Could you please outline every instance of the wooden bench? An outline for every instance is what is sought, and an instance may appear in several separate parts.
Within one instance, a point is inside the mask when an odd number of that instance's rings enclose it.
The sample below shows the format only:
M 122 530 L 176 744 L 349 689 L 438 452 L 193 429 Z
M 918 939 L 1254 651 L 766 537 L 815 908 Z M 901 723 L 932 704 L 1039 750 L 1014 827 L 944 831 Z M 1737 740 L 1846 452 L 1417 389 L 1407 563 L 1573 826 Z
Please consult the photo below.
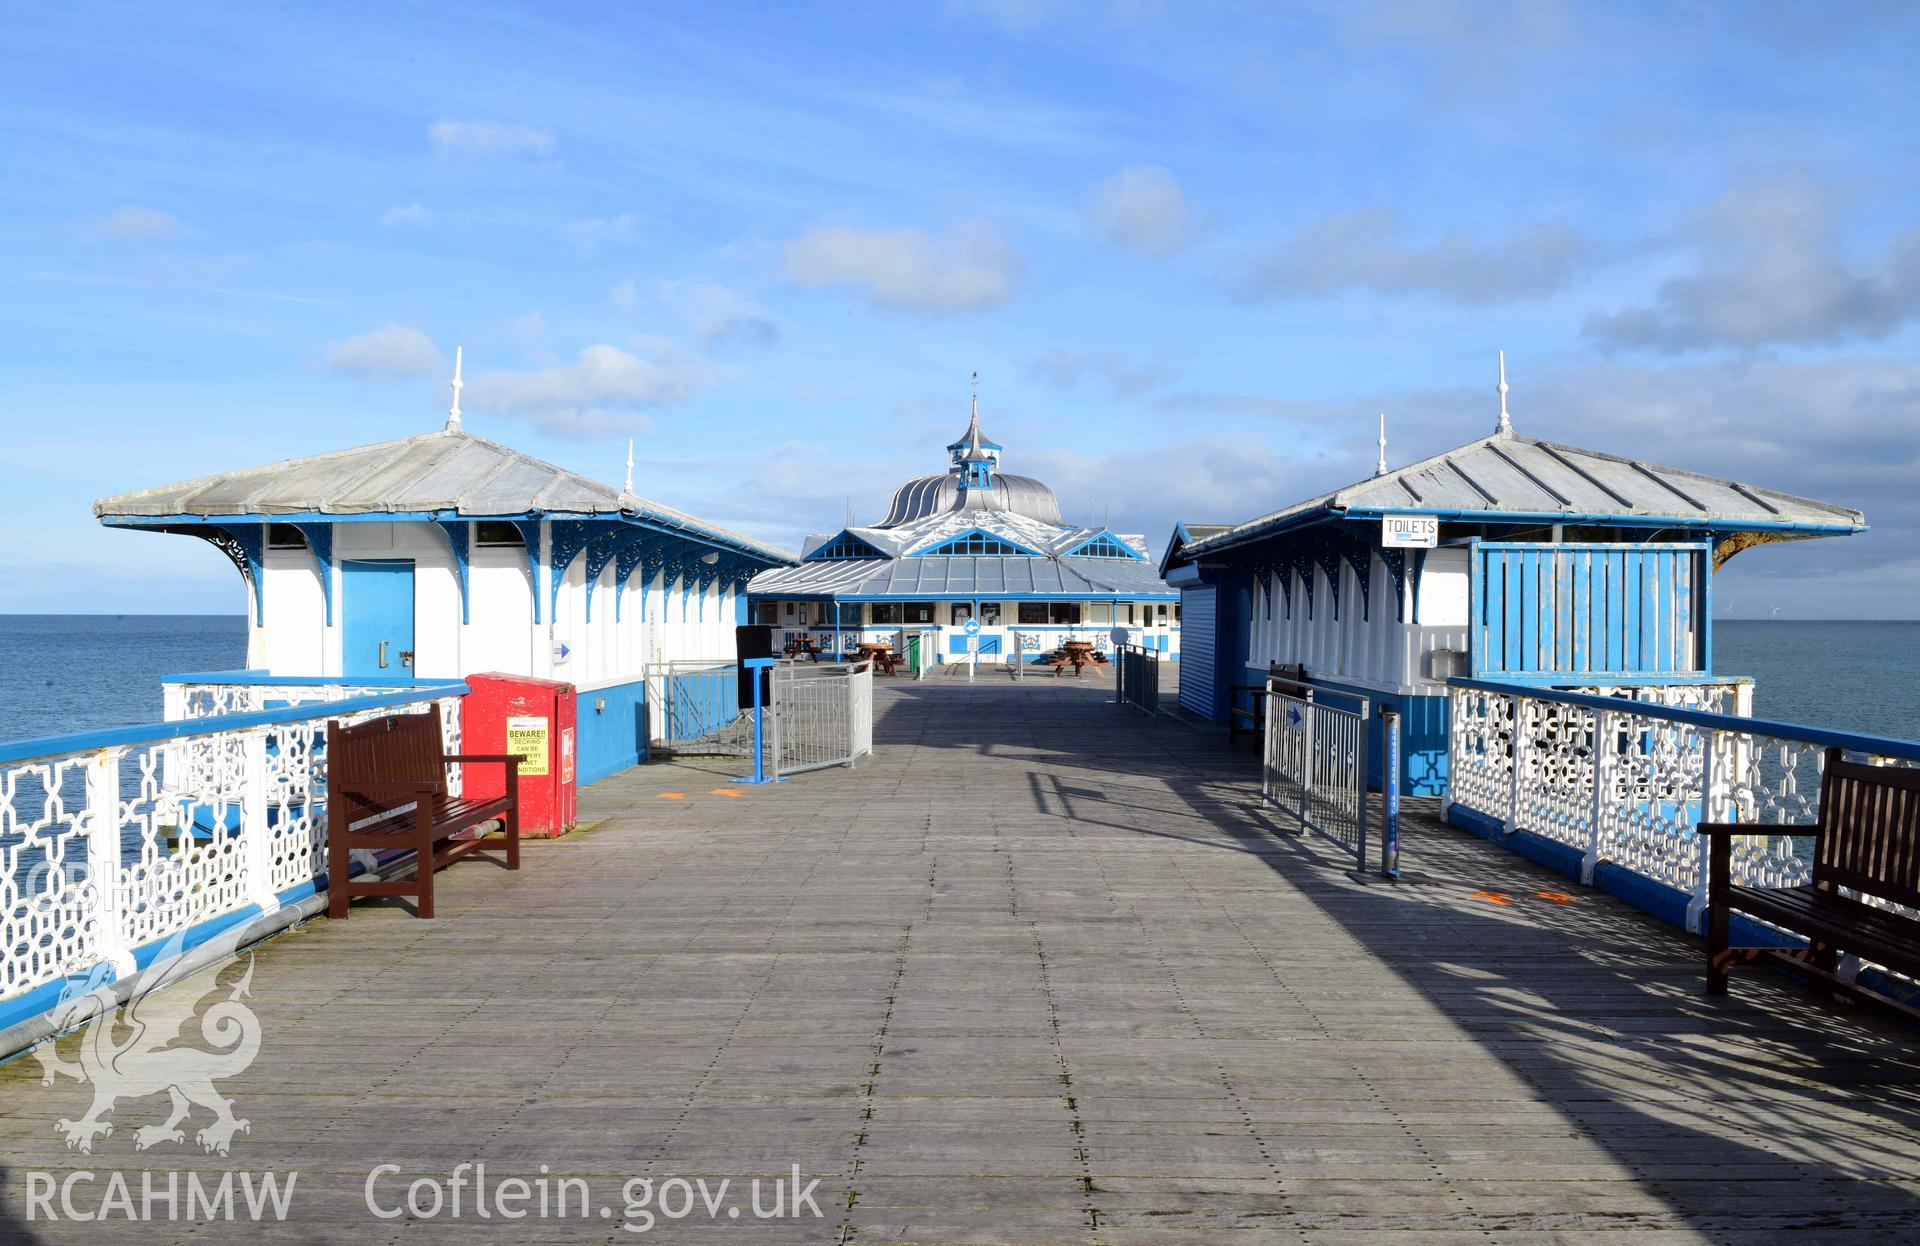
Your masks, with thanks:
M 1230 745 L 1236 744 L 1241 735 L 1250 734 L 1259 737 L 1263 735 L 1265 725 L 1266 689 L 1264 683 L 1255 685 L 1232 685 L 1229 690 L 1229 725 Z M 1304 683 L 1307 677 L 1304 665 L 1284 665 L 1274 664 L 1269 666 L 1269 677 L 1276 677 Z M 1240 694 L 1247 694 L 1248 705 L 1238 704 Z
M 496 820 L 503 824 L 506 867 L 519 869 L 518 755 L 444 754 L 439 715 L 431 710 L 416 714 L 393 715 L 350 726 L 330 721 L 327 730 L 327 802 L 330 918 L 345 919 L 351 898 L 363 896 L 413 896 L 421 919 L 434 917 L 434 871 L 491 843 L 483 838 L 456 839 L 462 833 Z M 418 864 L 412 880 L 377 882 L 350 879 L 351 849 L 415 848 Z M 504 765 L 506 781 L 504 795 L 486 800 L 448 796 L 447 765 L 453 763 Z
M 1826 752 L 1818 821 L 1812 828 L 1702 823 L 1698 832 L 1709 840 L 1709 883 L 1707 992 L 1724 995 L 1733 966 L 1758 961 L 1782 965 L 1811 977 L 1819 994 L 1830 998 L 1836 986 L 1920 1022 L 1920 1010 L 1840 979 L 1838 957 L 1847 952 L 1902 974 L 1920 976 L 1920 919 L 1863 902 L 1863 897 L 1920 908 L 1920 769 L 1874 766 L 1847 761 L 1837 747 Z M 1812 881 L 1804 886 L 1778 889 L 1734 886 L 1731 877 L 1732 839 L 1757 833 L 1805 834 L 1813 839 Z M 1808 938 L 1808 948 L 1730 947 L 1730 916 L 1736 911 Z

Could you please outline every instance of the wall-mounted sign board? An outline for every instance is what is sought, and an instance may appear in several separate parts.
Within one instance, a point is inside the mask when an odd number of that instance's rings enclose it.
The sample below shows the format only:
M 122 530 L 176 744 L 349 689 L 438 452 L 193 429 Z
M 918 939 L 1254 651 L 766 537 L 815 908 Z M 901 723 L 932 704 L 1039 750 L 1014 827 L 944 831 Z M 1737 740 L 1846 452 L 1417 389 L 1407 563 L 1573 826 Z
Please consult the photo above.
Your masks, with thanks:
M 1428 515 L 1387 515 L 1382 518 L 1382 544 L 1384 548 L 1435 548 L 1437 544 L 1439 521 L 1437 517 Z

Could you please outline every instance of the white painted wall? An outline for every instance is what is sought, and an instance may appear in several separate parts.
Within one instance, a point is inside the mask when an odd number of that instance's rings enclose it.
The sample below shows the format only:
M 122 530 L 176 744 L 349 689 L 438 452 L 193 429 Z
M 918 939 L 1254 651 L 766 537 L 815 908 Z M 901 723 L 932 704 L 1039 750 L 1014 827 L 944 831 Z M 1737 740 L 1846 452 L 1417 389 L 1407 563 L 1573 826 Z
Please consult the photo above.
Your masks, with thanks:
M 540 584 L 542 622 L 533 623 L 533 583 L 526 553 L 521 547 L 470 547 L 470 620 L 462 625 L 458 572 L 447 535 L 432 523 L 372 521 L 334 524 L 334 559 L 406 559 L 414 562 L 416 673 L 423 678 L 448 678 L 488 671 L 559 679 L 579 684 L 638 679 L 652 662 L 729 656 L 733 653 L 734 597 L 717 583 L 687 595 L 682 584 L 642 583 L 637 572 L 628 585 L 620 618 L 616 620 L 614 566 L 605 567 L 597 580 L 591 622 L 586 617 L 584 558 L 579 557 L 567 568 L 556 603 L 547 584 Z M 268 550 L 264 576 L 265 623 L 249 629 L 249 666 L 264 666 L 277 675 L 338 675 L 341 670 L 341 635 L 347 608 L 343 583 L 336 577 L 334 623 L 326 627 L 321 582 L 309 550 Z M 551 525 L 542 523 L 542 557 L 550 556 Z M 555 661 L 558 644 L 570 649 L 565 661 Z
M 1469 604 L 1467 551 L 1443 547 L 1429 552 L 1418 586 L 1421 623 L 1401 622 L 1392 577 L 1377 553 L 1369 563 L 1370 608 L 1363 617 L 1358 576 L 1344 560 L 1340 566 L 1340 618 L 1333 618 L 1332 594 L 1323 572 L 1315 569 L 1313 616 L 1308 618 L 1304 587 L 1299 576 L 1292 577 L 1291 611 L 1280 581 L 1288 572 L 1265 580 L 1271 594 L 1271 608 L 1256 583 L 1253 626 L 1249 630 L 1247 666 L 1303 663 L 1311 677 L 1404 691 L 1432 691 L 1426 676 L 1425 653 L 1437 649 L 1465 649 Z

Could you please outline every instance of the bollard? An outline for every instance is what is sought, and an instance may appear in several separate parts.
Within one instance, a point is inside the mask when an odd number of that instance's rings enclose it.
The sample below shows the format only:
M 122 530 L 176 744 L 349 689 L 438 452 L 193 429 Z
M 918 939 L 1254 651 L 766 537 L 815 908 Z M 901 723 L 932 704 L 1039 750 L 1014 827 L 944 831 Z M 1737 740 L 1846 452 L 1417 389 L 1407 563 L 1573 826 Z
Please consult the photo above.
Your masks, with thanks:
M 1384 812 L 1380 872 L 1383 877 L 1396 880 L 1400 874 L 1398 861 L 1399 851 L 1398 838 L 1401 783 L 1401 758 L 1400 713 L 1387 708 L 1381 715 L 1383 741 L 1382 780 Z

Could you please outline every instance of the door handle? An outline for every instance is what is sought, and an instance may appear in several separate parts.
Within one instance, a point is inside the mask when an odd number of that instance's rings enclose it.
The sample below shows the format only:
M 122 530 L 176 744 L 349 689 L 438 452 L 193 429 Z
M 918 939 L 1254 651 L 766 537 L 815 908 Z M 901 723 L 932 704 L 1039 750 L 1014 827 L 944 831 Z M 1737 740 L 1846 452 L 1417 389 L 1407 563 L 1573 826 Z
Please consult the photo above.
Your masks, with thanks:
M 412 668 L 414 660 L 414 652 L 410 650 L 401 650 L 399 656 L 403 667 Z
M 378 646 L 378 667 L 382 669 L 388 668 L 387 653 L 389 641 L 381 640 Z

